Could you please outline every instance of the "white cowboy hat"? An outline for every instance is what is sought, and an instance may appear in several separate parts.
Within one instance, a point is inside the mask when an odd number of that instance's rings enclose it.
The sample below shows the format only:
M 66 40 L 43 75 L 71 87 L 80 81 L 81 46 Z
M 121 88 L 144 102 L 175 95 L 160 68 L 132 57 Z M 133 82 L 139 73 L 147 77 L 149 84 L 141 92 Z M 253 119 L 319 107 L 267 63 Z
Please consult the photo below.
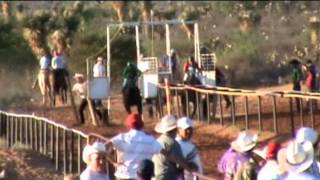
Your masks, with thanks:
M 297 142 L 302 143 L 305 141 L 309 141 L 313 144 L 315 144 L 318 138 L 318 134 L 313 128 L 307 127 L 303 127 L 299 129 L 296 135 L 296 138 Z
M 94 153 L 106 153 L 106 145 L 103 143 L 99 142 L 95 142 L 91 145 L 89 144 L 84 147 L 82 155 L 82 158 L 85 163 L 89 163 L 89 156 Z
M 171 115 L 167 115 L 162 118 L 161 117 L 161 121 L 157 123 L 155 127 L 155 131 L 159 133 L 164 133 L 172 130 L 176 128 L 177 128 L 177 122 L 175 116 Z
M 282 148 L 278 153 L 279 168 L 283 171 L 288 171 L 296 173 L 300 173 L 306 170 L 310 167 L 313 162 L 314 155 L 312 143 L 310 141 L 306 141 L 303 143 L 299 143 L 295 140 L 294 140 L 289 143 L 287 148 Z
M 278 153 L 278 155 L 279 167 L 281 171 L 288 171 L 296 173 L 300 173 L 306 170 L 312 165 L 314 158 L 314 152 L 312 143 L 310 141 L 306 141 L 303 143 L 298 143 L 295 139 L 288 144 L 287 148 L 282 148 Z
M 179 119 L 178 119 L 177 123 L 177 127 L 182 129 L 186 129 L 190 127 L 192 127 L 192 120 L 188 117 L 183 117 Z
M 250 150 L 255 147 L 257 142 L 258 138 L 257 134 L 253 135 L 246 131 L 241 131 L 243 132 L 240 132 L 236 140 L 234 140 L 231 144 L 231 148 L 238 152 L 242 152 L 240 153 L 246 152 Z
M 84 75 L 80 73 L 75 73 L 74 77 L 75 79 L 78 78 L 84 78 Z

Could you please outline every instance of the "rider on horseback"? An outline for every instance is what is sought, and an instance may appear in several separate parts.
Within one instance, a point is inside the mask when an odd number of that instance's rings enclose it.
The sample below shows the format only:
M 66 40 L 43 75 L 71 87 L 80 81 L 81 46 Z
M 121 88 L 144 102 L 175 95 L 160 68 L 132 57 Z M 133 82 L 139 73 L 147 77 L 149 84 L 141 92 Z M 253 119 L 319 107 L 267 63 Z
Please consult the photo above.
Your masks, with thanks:
M 132 87 L 136 87 L 136 83 L 138 79 L 141 75 L 142 73 L 137 67 L 134 63 L 130 62 L 128 62 L 127 65 L 124 70 L 122 74 L 123 78 L 124 78 L 123 87 L 127 87 L 125 86 Z
M 193 56 L 190 56 L 188 60 L 184 65 L 184 66 L 183 70 L 185 74 L 183 79 L 184 83 L 191 82 L 191 81 L 199 83 L 200 81 L 200 77 L 199 73 L 201 73 L 201 68 L 200 70 L 199 66 L 197 62 L 196 63 Z

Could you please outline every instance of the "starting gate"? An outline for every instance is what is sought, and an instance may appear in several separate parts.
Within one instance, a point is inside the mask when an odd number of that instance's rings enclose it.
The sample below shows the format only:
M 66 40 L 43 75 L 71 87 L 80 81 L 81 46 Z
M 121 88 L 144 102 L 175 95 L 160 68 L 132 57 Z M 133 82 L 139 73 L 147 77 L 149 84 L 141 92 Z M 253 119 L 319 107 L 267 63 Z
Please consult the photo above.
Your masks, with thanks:
M 155 98 L 157 95 L 157 84 L 159 80 L 158 66 L 158 62 L 156 57 L 142 57 L 138 62 L 138 67 L 142 72 L 143 73 L 139 82 L 139 85 L 142 92 L 143 97 L 146 98 Z
M 202 69 L 202 81 L 203 85 L 210 86 L 216 86 L 216 75 L 215 71 L 216 63 L 216 55 L 213 53 L 209 53 L 211 54 L 200 54 L 199 64 L 201 69 Z

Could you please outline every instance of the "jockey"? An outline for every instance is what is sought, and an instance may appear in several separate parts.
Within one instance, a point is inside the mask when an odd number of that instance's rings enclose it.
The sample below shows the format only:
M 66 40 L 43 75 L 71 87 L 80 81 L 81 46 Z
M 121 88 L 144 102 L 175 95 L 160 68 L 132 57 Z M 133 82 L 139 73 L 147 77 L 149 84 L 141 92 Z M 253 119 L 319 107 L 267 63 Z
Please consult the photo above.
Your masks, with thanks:
M 53 56 L 51 64 L 53 70 L 54 76 L 55 77 L 56 77 L 60 74 L 62 74 L 64 76 L 66 75 L 65 64 L 65 60 L 62 54 L 57 52 L 58 51 L 53 51 Z
M 188 60 L 184 65 L 183 69 L 184 75 L 183 81 L 186 82 L 187 82 L 191 79 L 189 78 L 194 78 L 194 77 L 198 79 L 199 79 L 199 77 L 198 73 L 202 72 L 201 71 L 201 69 L 199 67 L 197 61 L 196 63 L 193 56 L 190 56 Z
M 124 78 L 123 87 L 127 86 L 132 87 L 136 87 L 136 83 L 138 79 L 141 75 L 142 73 L 137 67 L 134 63 L 130 62 L 128 62 L 127 65 L 124 70 L 122 74 L 123 78 Z
M 50 58 L 48 54 L 44 54 L 41 58 L 39 62 L 40 68 L 40 73 L 48 74 L 49 72 L 50 67 L 51 63 L 51 62 Z M 38 79 L 36 79 L 33 84 L 32 88 L 35 88 L 38 82 Z

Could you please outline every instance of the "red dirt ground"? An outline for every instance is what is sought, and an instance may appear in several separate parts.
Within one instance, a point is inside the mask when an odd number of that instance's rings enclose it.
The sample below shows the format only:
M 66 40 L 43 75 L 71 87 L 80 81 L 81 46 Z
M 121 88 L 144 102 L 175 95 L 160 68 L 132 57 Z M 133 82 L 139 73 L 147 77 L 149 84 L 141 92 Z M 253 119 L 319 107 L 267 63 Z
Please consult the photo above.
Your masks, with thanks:
M 230 141 L 236 137 L 239 130 L 245 127 L 244 118 L 243 116 L 237 115 L 236 127 L 231 127 L 231 120 L 226 118 L 227 112 L 224 112 L 225 119 L 224 126 L 218 125 L 219 121 L 219 109 L 217 109 L 216 119 L 217 123 L 208 124 L 203 122 L 196 121 L 193 141 L 199 149 L 204 168 L 204 174 L 221 180 L 222 175 L 217 170 L 217 164 L 223 153 L 229 146 Z M 288 100 L 284 98 L 277 98 L 277 112 L 281 115 L 278 115 L 279 134 L 275 135 L 272 131 L 273 130 L 272 115 L 272 98 L 266 97 L 262 97 L 263 127 L 264 131 L 259 133 L 262 144 L 272 139 L 277 139 L 281 141 L 285 141 L 290 137 L 289 118 L 289 114 L 283 112 L 288 112 L 289 107 Z M 120 132 L 126 131 L 126 128 L 123 123 L 127 115 L 122 105 L 122 97 L 118 94 L 114 94 L 111 99 L 112 108 L 111 117 L 111 125 L 107 126 L 95 127 L 91 125 L 88 121 L 85 125 L 72 127 L 85 132 L 94 132 L 110 138 Z M 38 116 L 46 117 L 57 122 L 64 124 L 71 127 L 75 122 L 72 112 L 70 107 L 58 107 L 54 109 L 47 109 L 34 106 L 29 106 L 31 107 L 15 109 L 14 112 L 26 113 L 29 114 L 33 113 Z M 249 107 L 249 127 L 255 132 L 257 132 L 258 125 L 256 111 L 257 113 L 257 97 L 248 97 Z M 144 117 L 146 124 L 145 130 L 157 136 L 157 134 L 152 130 L 157 121 L 156 119 L 149 119 L 145 112 Z M 237 114 L 244 114 L 244 97 L 236 97 L 236 108 Z M 282 85 L 284 86 L 268 87 L 257 89 L 259 91 L 282 91 L 290 89 L 290 85 Z M 300 125 L 298 119 L 298 113 L 295 119 L 296 128 Z M 311 123 L 305 122 L 309 125 Z M 316 127 L 318 125 L 316 121 Z M 307 116 L 305 118 L 307 121 Z

